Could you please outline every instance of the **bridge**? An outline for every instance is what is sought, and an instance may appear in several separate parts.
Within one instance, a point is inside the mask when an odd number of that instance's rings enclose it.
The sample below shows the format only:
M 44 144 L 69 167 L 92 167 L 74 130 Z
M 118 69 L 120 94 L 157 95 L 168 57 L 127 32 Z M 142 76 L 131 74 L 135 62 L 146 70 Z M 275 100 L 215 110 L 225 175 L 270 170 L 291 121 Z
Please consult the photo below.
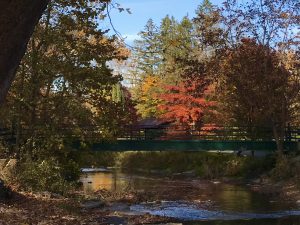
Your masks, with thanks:
M 57 137 L 65 136 L 69 140 L 68 145 L 74 149 L 79 149 L 86 148 L 95 151 L 224 151 L 228 150 L 235 151 L 275 151 L 277 147 L 273 134 L 272 129 L 265 127 L 212 127 L 206 126 L 199 129 L 193 128 L 186 129 L 185 127 L 176 126 L 145 127 L 128 126 L 124 128 L 122 133 L 116 134 L 118 138 L 109 141 L 101 139 L 101 131 L 96 127 L 84 127 L 85 133 L 89 133 L 88 138 L 81 139 L 72 133 L 72 128 L 62 128 Z M 300 150 L 300 128 L 292 127 L 286 127 L 283 142 L 284 149 L 288 151 Z M 0 129 L 0 137 L 7 143 L 11 145 L 15 144 L 16 140 L 15 132 L 8 129 Z M 25 130 L 23 136 L 27 136 L 33 131 Z M 45 138 L 42 134 L 40 138 Z
M 247 150 L 254 151 L 275 151 L 277 148 L 276 142 L 273 136 L 272 129 L 263 127 L 208 127 L 201 127 L 201 129 L 184 129 L 183 127 L 163 126 L 158 128 L 148 127 L 127 127 L 123 133 L 118 136 L 117 140 L 113 141 L 103 141 L 91 142 L 89 145 L 89 149 L 97 151 L 224 151 L 228 150 L 235 151 L 243 151 Z M 288 151 L 300 150 L 300 129 L 295 127 L 286 127 L 283 143 L 284 149 Z M 80 142 L 73 142 L 74 149 L 80 147 Z

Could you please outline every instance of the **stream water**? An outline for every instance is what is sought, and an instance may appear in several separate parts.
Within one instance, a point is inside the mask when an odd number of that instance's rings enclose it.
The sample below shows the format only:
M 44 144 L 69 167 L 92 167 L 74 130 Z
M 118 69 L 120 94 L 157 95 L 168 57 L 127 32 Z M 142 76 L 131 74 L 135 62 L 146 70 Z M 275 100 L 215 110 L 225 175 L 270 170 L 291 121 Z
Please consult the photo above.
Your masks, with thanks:
M 247 185 L 237 185 L 189 179 L 169 178 L 165 177 L 128 174 L 117 171 L 101 171 L 92 173 L 83 173 L 81 180 L 83 183 L 83 187 L 86 192 L 104 189 L 114 192 L 118 192 L 132 190 L 144 193 L 150 193 L 155 196 L 155 201 L 151 200 L 128 206 L 126 210 L 132 213 L 148 213 L 153 215 L 157 215 L 171 217 L 179 220 L 186 224 L 194 225 L 198 224 L 215 225 L 286 225 L 300 225 L 300 206 L 293 202 L 280 199 L 276 195 L 272 196 L 255 192 Z

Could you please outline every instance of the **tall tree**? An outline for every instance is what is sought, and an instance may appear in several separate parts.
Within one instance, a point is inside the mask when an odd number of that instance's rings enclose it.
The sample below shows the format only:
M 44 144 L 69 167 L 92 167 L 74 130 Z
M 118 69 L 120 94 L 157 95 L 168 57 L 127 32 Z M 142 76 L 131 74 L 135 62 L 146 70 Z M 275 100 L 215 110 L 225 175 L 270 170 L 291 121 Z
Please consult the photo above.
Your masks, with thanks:
M 193 24 L 195 28 L 195 37 L 197 41 L 197 46 L 202 52 L 207 54 L 207 57 L 211 57 L 214 52 L 213 51 L 224 47 L 224 30 L 221 28 L 222 22 L 221 20 L 222 18 L 221 10 L 216 6 L 212 4 L 209 0 L 204 0 L 202 4 L 198 8 L 196 11 L 196 15 L 193 19 Z
M 90 1 L 67 1 L 61 0 L 50 3 L 48 8 L 43 15 L 29 43 L 28 48 L 8 98 L 7 107 L 1 111 L 2 115 L 1 119 L 3 123 L 15 125 L 16 134 L 21 134 L 23 130 L 32 130 L 24 138 L 30 140 L 25 147 L 31 151 L 36 150 L 46 154 L 51 154 L 49 148 L 55 152 L 62 150 L 61 143 L 62 139 L 54 136 L 64 132 L 61 128 L 65 126 L 74 128 L 68 131 L 68 135 L 75 134 L 83 139 L 87 138 L 93 132 L 105 131 L 102 136 L 113 135 L 115 126 L 110 126 L 109 120 L 113 120 L 109 112 L 110 106 L 118 108 L 116 104 L 111 101 L 111 95 L 112 87 L 121 80 L 120 75 L 114 75 L 108 67 L 107 62 L 113 59 L 121 60 L 126 58 L 115 39 L 107 37 L 104 31 L 99 28 L 99 16 L 104 15 L 105 3 L 99 3 L 95 4 Z M 95 126 L 98 125 L 99 131 L 91 129 L 84 129 L 84 126 Z M 41 136 L 49 138 L 37 138 Z
M 252 0 L 241 3 L 236 0 L 227 0 L 224 2 L 223 17 L 223 22 L 226 28 L 228 42 L 232 45 L 238 44 L 241 39 L 247 37 L 255 39 L 258 43 L 268 47 L 285 50 L 299 43 L 299 37 L 297 33 L 300 31 L 299 23 L 300 25 L 300 4 L 298 0 L 258 0 L 260 1 Z
M 14 0 L 5 0 L 0 2 L 0 47 L 1 51 L 0 56 L 0 104 L 3 102 L 8 91 L 15 76 L 16 72 L 21 60 L 25 53 L 26 47 L 35 27 L 47 6 L 50 0 L 26 0 L 22 1 Z M 98 2 L 107 4 L 111 1 L 101 0 Z M 89 1 L 91 6 L 98 3 L 94 1 Z M 67 9 L 68 5 L 67 0 L 64 5 Z
M 251 86 L 251 93 L 244 92 L 243 97 L 253 99 L 249 104 L 253 106 L 248 108 L 249 122 L 254 118 L 250 119 L 250 114 L 261 122 L 255 121 L 263 126 L 269 126 L 273 127 L 274 135 L 277 142 L 278 150 L 283 151 L 282 142 L 284 134 L 284 127 L 290 119 L 291 113 L 290 109 L 298 88 L 296 87 L 295 76 L 294 68 L 287 69 L 285 59 L 287 59 L 289 54 L 297 49 L 299 44 L 300 16 L 300 4 L 298 0 L 276 0 L 272 1 L 264 0 L 256 1 L 252 0 L 241 3 L 235 0 L 226 0 L 223 5 L 223 23 L 225 31 L 226 42 L 230 53 L 235 47 L 236 54 L 241 54 L 241 46 L 245 46 L 245 55 L 249 55 L 246 61 L 251 65 L 251 60 L 256 67 L 248 71 L 247 65 L 244 65 L 246 69 L 242 73 L 248 72 L 250 78 L 248 82 L 247 91 Z M 258 89 L 254 86 L 261 87 L 253 84 L 261 79 L 261 83 L 266 82 L 264 88 Z M 262 109 L 260 104 L 264 101 L 268 105 L 268 109 Z M 267 94 L 266 87 L 272 88 L 272 93 Z M 251 38 L 252 40 L 247 45 L 244 38 Z M 254 76 L 253 71 L 258 68 L 262 69 Z M 249 57 L 251 48 L 253 56 Z M 255 109 L 261 108 L 260 112 Z M 253 43 L 258 43 L 255 47 Z M 241 60 L 246 58 L 241 56 Z M 269 84 L 267 79 L 271 79 Z M 246 83 L 241 81 L 241 85 Z M 257 99 L 252 97 L 257 95 Z M 262 99 L 267 97 L 267 101 Z M 257 92 L 260 96 L 253 93 Z M 264 116 L 269 115 L 268 119 Z M 297 106 L 297 103 L 292 104 Z
M 169 84 L 178 84 L 182 80 L 182 76 L 183 68 L 180 62 L 181 59 L 186 59 L 190 58 L 190 54 L 192 50 L 195 45 L 193 35 L 193 26 L 191 21 L 188 17 L 184 17 L 180 22 L 176 21 L 174 17 L 167 16 L 161 21 L 160 32 L 160 39 L 163 46 L 163 50 L 161 54 L 162 61 L 159 72 L 161 77 Z
M 219 89 L 220 97 L 219 101 L 225 107 L 223 112 L 229 114 L 233 124 L 240 126 L 245 126 L 249 127 L 249 133 L 252 138 L 261 138 L 261 135 L 255 136 L 259 131 L 255 127 L 264 127 L 272 129 L 277 145 L 279 151 L 282 152 L 285 132 L 285 127 L 290 118 L 289 103 L 291 87 L 289 81 L 291 74 L 281 63 L 277 52 L 261 44 L 257 44 L 253 39 L 243 39 L 241 44 L 236 48 L 228 49 L 222 61 L 220 69 Z
M 136 64 L 137 66 L 133 72 L 138 73 L 141 78 L 145 76 L 152 76 L 157 74 L 159 66 L 161 63 L 161 58 L 160 53 L 162 52 L 161 45 L 159 38 L 159 28 L 155 25 L 153 20 L 149 19 L 146 24 L 143 31 L 139 33 L 141 39 L 135 40 L 135 48 L 132 55 L 132 59 Z
M 0 2 L 0 50 L 1 48 L 0 57 L 0 104 L 3 102 L 13 80 L 17 69 L 22 58 L 25 53 L 27 44 L 34 30 L 34 28 L 41 16 L 47 5 L 50 0 L 26 0 L 22 1 L 14 0 L 4 0 Z

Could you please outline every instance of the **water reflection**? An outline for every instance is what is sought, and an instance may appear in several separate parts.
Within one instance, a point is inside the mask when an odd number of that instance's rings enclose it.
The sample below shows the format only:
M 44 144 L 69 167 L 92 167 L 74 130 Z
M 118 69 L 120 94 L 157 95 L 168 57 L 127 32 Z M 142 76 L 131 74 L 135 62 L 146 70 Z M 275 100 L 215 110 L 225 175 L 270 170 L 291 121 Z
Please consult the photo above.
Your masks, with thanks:
M 265 213 L 274 211 L 278 211 L 288 209 L 292 209 L 299 208 L 294 203 L 286 201 L 282 201 L 277 198 L 251 191 L 249 187 L 229 185 L 218 185 L 214 191 L 217 196 L 214 198 L 218 201 L 220 208 L 225 209 L 228 211 L 249 212 L 249 213 L 254 212 L 252 213 L 258 212 Z
M 196 220 L 205 220 L 200 224 L 241 225 L 260 225 L 258 224 L 266 225 L 270 224 L 287 225 L 300 224 L 299 216 L 285 219 L 281 217 L 300 215 L 297 205 L 291 202 L 278 200 L 279 199 L 252 191 L 248 186 L 244 186 L 209 182 L 196 180 L 186 180 L 182 179 L 174 180 L 164 177 L 155 177 L 121 173 L 120 171 L 113 171 L 111 172 L 102 172 L 82 174 L 81 181 L 83 182 L 85 191 L 95 191 L 101 189 L 106 189 L 110 191 L 126 191 L 130 190 L 143 191 L 146 193 L 154 193 L 158 199 L 158 203 L 144 203 L 131 206 L 132 211 L 148 213 L 155 215 L 165 215 L 187 221 Z M 204 221 L 213 219 L 215 222 Z M 190 223 L 188 224 L 195 225 L 200 223 Z M 256 218 L 260 220 L 254 220 Z
M 95 191 L 101 189 L 106 189 L 110 191 L 120 191 L 121 188 L 127 184 L 127 180 L 119 178 L 118 173 L 104 172 L 99 172 L 95 173 L 86 173 L 81 176 L 81 181 L 84 185 L 83 184 L 84 191 Z

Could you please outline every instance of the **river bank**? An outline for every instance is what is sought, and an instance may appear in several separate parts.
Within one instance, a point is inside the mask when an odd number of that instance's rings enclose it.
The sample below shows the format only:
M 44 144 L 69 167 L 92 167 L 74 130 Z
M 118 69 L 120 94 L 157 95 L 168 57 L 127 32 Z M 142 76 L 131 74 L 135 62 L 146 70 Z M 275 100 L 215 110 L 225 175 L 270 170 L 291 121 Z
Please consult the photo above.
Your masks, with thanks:
M 300 188 L 298 183 L 294 180 L 288 180 L 279 182 L 275 182 L 268 178 L 258 178 L 260 179 L 255 179 L 251 181 L 250 180 L 251 189 L 260 193 L 276 196 L 284 200 L 287 200 L 292 201 L 300 205 Z
M 29 225 L 58 225 L 62 224 L 71 225 L 85 225 L 83 224 L 92 225 L 121 224 L 142 224 L 160 223 L 171 221 L 168 218 L 156 216 L 152 216 L 147 214 L 143 215 L 118 215 L 111 211 L 105 210 L 101 207 L 91 208 L 87 208 L 83 207 L 82 202 L 73 197 L 69 198 L 53 196 L 49 193 L 17 193 L 15 192 L 13 197 L 9 200 L 0 202 L 0 224 L 7 225 L 14 225 L 18 224 Z

